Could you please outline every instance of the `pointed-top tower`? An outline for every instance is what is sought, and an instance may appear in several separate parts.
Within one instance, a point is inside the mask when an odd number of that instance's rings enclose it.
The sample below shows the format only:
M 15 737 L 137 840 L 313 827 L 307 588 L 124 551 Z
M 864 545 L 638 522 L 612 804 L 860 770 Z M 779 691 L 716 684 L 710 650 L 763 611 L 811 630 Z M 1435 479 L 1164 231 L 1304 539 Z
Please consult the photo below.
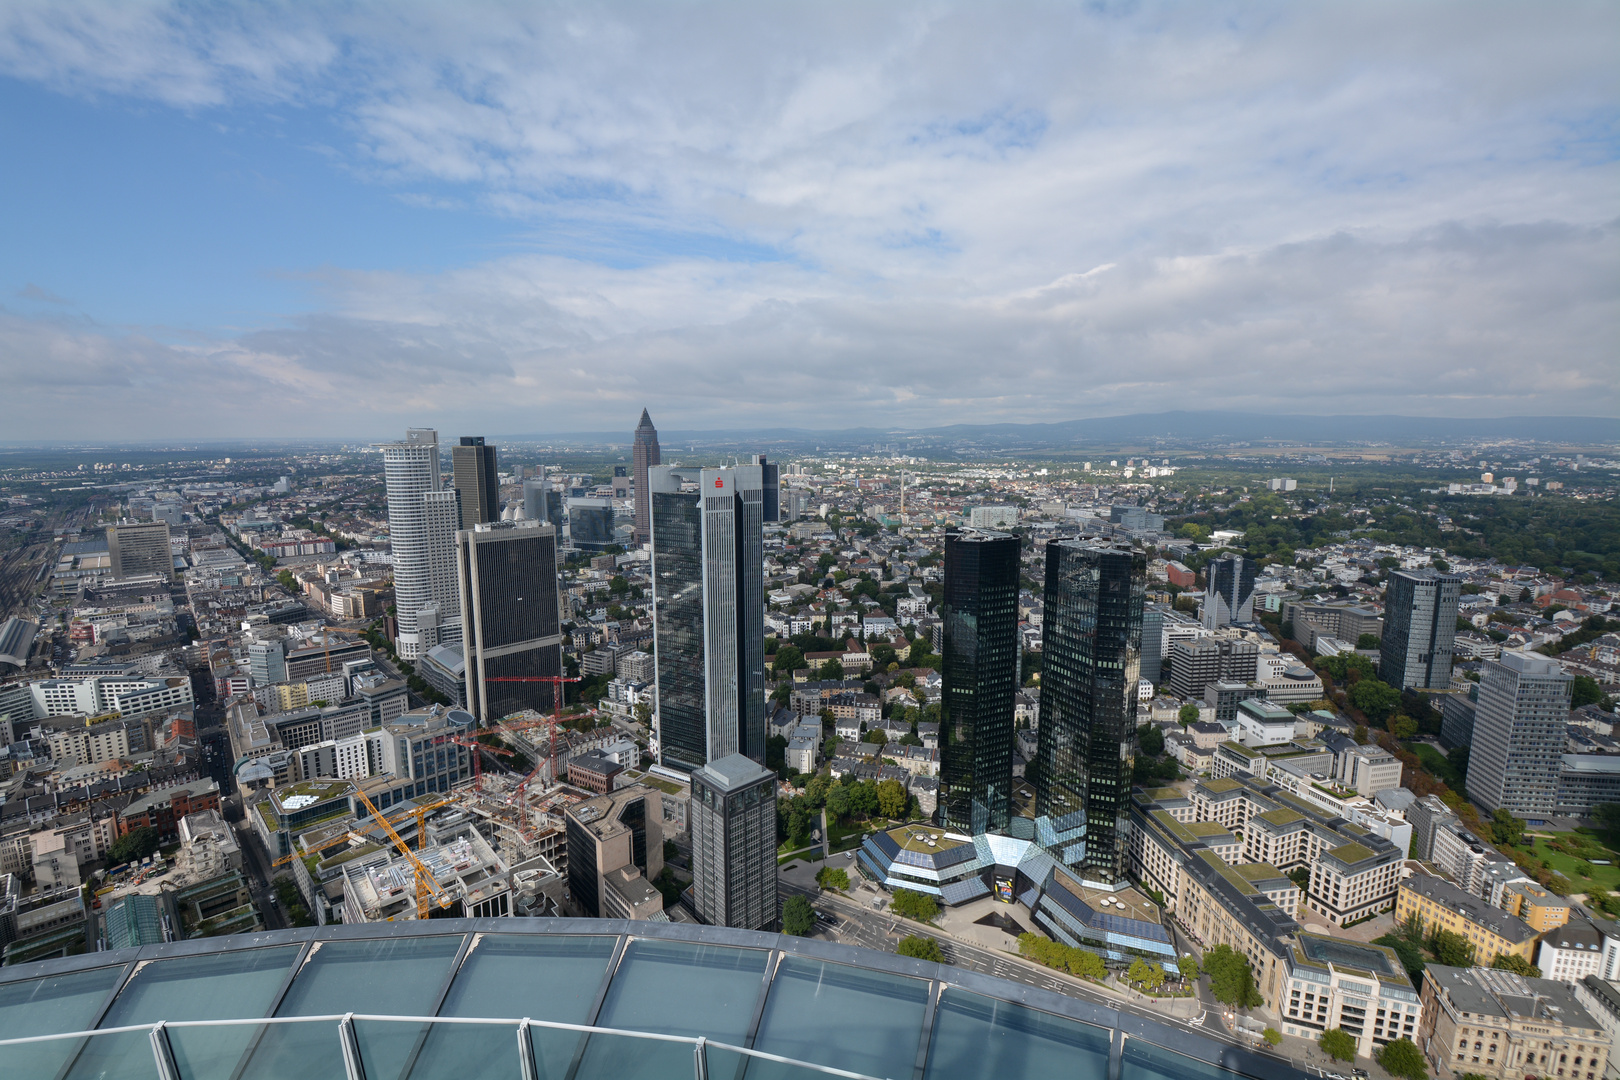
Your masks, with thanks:
M 651 536 L 651 527 L 648 476 L 649 467 L 662 464 L 657 432 L 645 407 L 634 435 L 633 457 L 635 524 L 634 543 L 639 546 L 649 541 Z

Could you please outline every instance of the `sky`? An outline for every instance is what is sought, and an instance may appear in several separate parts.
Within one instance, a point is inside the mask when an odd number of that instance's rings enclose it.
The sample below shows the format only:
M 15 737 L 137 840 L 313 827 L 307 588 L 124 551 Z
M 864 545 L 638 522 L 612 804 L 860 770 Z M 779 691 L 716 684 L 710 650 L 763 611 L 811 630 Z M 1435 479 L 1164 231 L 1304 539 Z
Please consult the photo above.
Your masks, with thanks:
M 1620 414 L 1620 4 L 1608 3 L 1076 3 L 192 3 L 5 0 L 0 23 L 0 440 L 386 436 L 412 424 L 494 435 L 632 429 L 644 405 L 666 429 L 913 427 L 1198 409 L 1459 416 Z

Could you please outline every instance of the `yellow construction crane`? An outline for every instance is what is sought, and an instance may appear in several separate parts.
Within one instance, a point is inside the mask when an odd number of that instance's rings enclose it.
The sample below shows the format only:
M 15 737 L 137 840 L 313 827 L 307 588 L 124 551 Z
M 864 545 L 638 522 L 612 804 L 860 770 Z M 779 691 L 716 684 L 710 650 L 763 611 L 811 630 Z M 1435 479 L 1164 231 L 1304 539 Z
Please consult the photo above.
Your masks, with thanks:
M 450 905 L 451 899 L 429 870 L 360 788 L 356 787 L 355 793 L 382 827 L 398 849 L 411 863 L 415 872 L 417 915 L 418 920 L 427 920 L 429 913 L 429 898 L 433 898 L 442 909 Z
M 425 834 L 423 823 L 426 815 L 449 804 L 452 800 L 440 799 L 427 804 L 400 812 L 394 820 L 401 821 L 407 817 L 415 817 L 418 834 L 418 849 L 424 846 Z M 348 831 L 328 839 L 301 852 L 296 852 L 283 856 L 272 863 L 272 869 L 289 864 L 293 859 L 305 857 L 349 841 L 353 834 Z

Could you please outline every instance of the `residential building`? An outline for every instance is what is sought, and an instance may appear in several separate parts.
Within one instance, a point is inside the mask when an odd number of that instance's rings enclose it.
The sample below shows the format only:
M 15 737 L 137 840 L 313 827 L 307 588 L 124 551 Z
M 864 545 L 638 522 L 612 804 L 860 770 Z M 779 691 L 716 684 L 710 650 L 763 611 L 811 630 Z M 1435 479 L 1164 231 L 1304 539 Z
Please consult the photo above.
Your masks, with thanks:
M 157 575 L 167 581 L 173 574 L 173 556 L 171 546 L 170 525 L 165 521 L 138 522 L 122 521 L 105 529 L 111 573 L 114 580 Z
M 969 514 L 968 526 L 974 529 L 991 530 L 1016 528 L 1018 521 L 1018 511 L 1016 507 L 1008 506 L 975 506 L 970 509 Z
M 1547 927 L 1536 957 L 1536 966 L 1540 968 L 1543 977 L 1573 985 L 1582 981 L 1588 976 L 1600 974 L 1605 947 L 1605 935 L 1593 922 L 1583 916 L 1577 915 L 1560 925 Z
M 633 541 L 638 546 L 648 543 L 652 540 L 652 521 L 649 478 L 649 468 L 661 464 L 660 449 L 656 430 L 645 407 L 634 434 L 633 456 L 635 521 Z
M 1579 1002 L 1571 986 L 1549 979 L 1535 979 L 1485 967 L 1459 968 L 1430 963 L 1423 972 L 1421 1027 L 1416 1041 L 1433 1067 L 1444 1067 L 1451 1076 L 1470 1074 L 1501 1080 L 1515 1080 L 1523 1076 L 1564 1077 L 1568 1080 L 1599 1080 L 1604 1074 L 1610 1052 L 1609 1035 Z
M 1415 916 L 1426 933 L 1440 927 L 1461 935 L 1474 947 L 1476 963 L 1488 965 L 1499 955 L 1515 955 L 1531 963 L 1539 935 L 1521 920 L 1447 881 L 1427 874 L 1418 873 L 1400 882 L 1394 921 L 1400 925 Z
M 154 789 L 130 802 L 118 815 L 118 832 L 120 836 L 142 827 L 154 828 L 162 844 L 178 842 L 180 821 L 189 814 L 207 810 L 220 811 L 219 784 L 211 779 L 201 779 Z
M 1483 662 L 1466 786 L 1470 796 L 1491 811 L 1502 807 L 1519 816 L 1544 817 L 1560 814 L 1558 794 L 1573 680 L 1554 659 L 1527 652 L 1507 651 L 1498 660 Z
M 459 528 L 470 529 L 479 524 L 497 521 L 500 517 L 497 448 L 486 444 L 484 436 L 461 436 L 458 445 L 451 447 L 452 463 L 452 480 L 459 497 L 461 516 Z
M 1422 1016 L 1421 1002 L 1395 952 L 1388 947 L 1300 931 L 1286 949 L 1285 971 L 1275 997 L 1267 1002 L 1281 1018 L 1282 1033 L 1315 1040 L 1323 1031 L 1340 1028 L 1355 1039 L 1357 1056 L 1370 1056 L 1375 1050 L 1398 1038 L 1416 1039 Z
M 397 633 L 396 647 L 401 658 L 412 662 L 444 639 L 457 640 L 457 597 L 453 535 L 461 527 L 458 493 L 442 489 L 437 431 L 412 427 L 401 442 L 382 444 L 387 492 L 390 544 L 392 550 Z
M 551 713 L 562 688 L 560 684 L 501 680 L 563 676 L 555 530 L 550 524 L 521 520 L 481 524 L 456 534 L 459 601 L 463 624 L 462 656 L 468 710 L 483 724 L 524 709 Z
M 661 811 L 657 792 L 643 784 L 633 784 L 568 807 L 565 819 L 568 850 L 568 883 L 573 904 L 585 917 L 667 921 L 659 891 L 652 884 L 663 870 Z
M 1439 829 L 1458 822 L 1457 815 L 1436 795 L 1430 794 L 1417 799 L 1405 809 L 1404 814 L 1413 827 L 1413 839 L 1410 857 L 1420 861 L 1430 861 L 1433 856 L 1435 837 Z
M 774 929 L 778 924 L 776 837 L 775 773 L 741 754 L 732 754 L 691 772 L 690 832 L 692 844 L 692 905 L 699 918 L 710 925 L 757 930 Z
M 1444 690 L 1451 686 L 1451 665 L 1462 579 L 1458 576 L 1425 569 L 1391 571 L 1387 585 L 1383 634 L 1380 644 L 1379 675 L 1384 681 L 1399 689 L 1410 688 Z
M 687 470 L 655 465 L 648 470 L 651 522 L 653 604 L 659 756 L 663 765 L 686 772 L 736 752 L 763 764 L 765 757 L 765 690 L 763 564 L 763 485 L 761 465 L 722 469 Z M 683 481 L 697 480 L 697 490 L 683 491 Z
M 1253 622 L 1254 587 L 1257 568 L 1256 562 L 1242 555 L 1229 555 L 1212 559 L 1205 568 L 1206 588 L 1202 613 L 1202 625 L 1209 630 L 1236 623 Z
M 1019 541 L 1015 536 L 997 532 L 961 531 L 947 533 L 944 546 L 944 568 L 942 673 L 944 690 L 941 703 L 942 755 L 941 799 L 946 827 L 971 835 L 1006 829 L 1010 817 L 1014 729 L 1014 698 L 1018 685 L 1017 599 L 1019 576 Z

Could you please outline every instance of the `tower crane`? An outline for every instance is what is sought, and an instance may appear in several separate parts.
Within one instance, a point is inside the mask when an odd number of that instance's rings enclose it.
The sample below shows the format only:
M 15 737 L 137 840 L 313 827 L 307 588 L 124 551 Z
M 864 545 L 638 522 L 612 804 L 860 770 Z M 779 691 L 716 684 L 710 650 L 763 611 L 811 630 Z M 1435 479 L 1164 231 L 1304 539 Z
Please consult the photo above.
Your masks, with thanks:
M 481 751 L 508 757 L 516 756 L 514 751 L 501 746 L 492 746 L 473 739 L 467 739 L 456 738 L 450 740 L 454 745 L 474 749 L 473 760 L 475 772 L 475 790 L 482 793 L 482 784 Z
M 486 677 L 484 682 L 540 682 L 553 684 L 554 690 L 554 711 L 547 721 L 549 732 L 548 761 L 550 765 L 552 782 L 557 782 L 556 760 L 557 756 L 557 741 L 556 728 L 560 718 L 564 684 L 583 681 L 578 677 L 554 676 L 509 676 L 505 677 Z M 529 783 L 539 771 L 539 765 L 521 781 L 514 795 L 515 800 L 521 802 L 522 795 Z
M 272 869 L 288 864 L 296 858 L 300 858 L 323 851 L 352 839 L 352 832 L 345 832 L 309 848 L 302 853 L 294 852 L 275 860 L 271 865 Z M 426 815 L 449 804 L 451 800 L 440 799 L 419 807 L 415 807 L 400 812 L 394 820 L 398 822 L 407 817 L 414 817 L 416 821 L 420 848 L 424 834 L 423 823 Z
M 412 865 L 415 872 L 415 893 L 418 920 L 427 920 L 430 910 L 430 897 L 441 909 L 450 906 L 451 898 L 426 866 L 399 835 L 392 825 L 378 810 L 363 790 L 357 787 L 354 793 L 383 828 L 393 843 Z

